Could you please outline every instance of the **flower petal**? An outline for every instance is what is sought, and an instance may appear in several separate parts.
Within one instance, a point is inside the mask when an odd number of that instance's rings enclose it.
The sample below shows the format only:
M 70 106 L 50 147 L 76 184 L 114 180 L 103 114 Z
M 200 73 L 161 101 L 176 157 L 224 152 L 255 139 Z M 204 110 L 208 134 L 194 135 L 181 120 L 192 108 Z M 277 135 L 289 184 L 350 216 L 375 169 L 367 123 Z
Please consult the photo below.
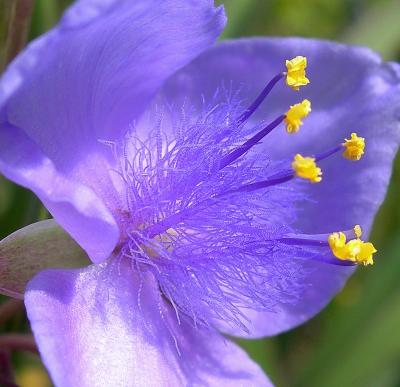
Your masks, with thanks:
M 168 0 L 161 2 L 154 0 L 131 1 L 127 0 L 80 0 L 68 10 L 57 27 L 30 45 L 10 66 L 0 81 L 0 171 L 10 179 L 34 191 L 49 209 L 57 220 L 81 245 L 96 262 L 108 257 L 119 238 L 119 230 L 110 212 L 115 214 L 119 203 L 109 174 L 112 155 L 111 148 L 101 144 L 99 140 L 116 141 L 141 113 L 165 79 L 211 45 L 222 30 L 225 20 L 223 8 L 215 9 L 211 0 Z M 86 231 L 89 227 L 91 231 L 90 241 Z
M 172 307 L 163 300 L 153 279 L 149 274 L 135 272 L 124 262 L 89 267 L 82 270 L 48 270 L 41 273 L 32 280 L 28 287 L 25 300 L 29 318 L 43 359 L 56 385 L 61 387 L 75 385 L 84 386 L 167 386 L 200 384 L 205 385 L 230 385 L 267 386 L 271 385 L 258 366 L 238 347 L 214 332 L 192 327 L 182 320 L 179 325 Z
M 27 226 L 17 231 L 0 241 L 0 293 L 13 297 L 22 299 L 26 285 L 33 277 L 37 273 L 47 268 L 75 268 L 89 265 L 90 261 L 86 254 L 68 234 L 53 220 L 45 220 Z
M 202 96 L 211 97 L 223 83 L 226 87 L 241 88 L 241 96 L 249 105 L 270 79 L 284 69 L 285 60 L 300 55 L 306 56 L 308 60 L 308 76 L 311 81 L 310 85 L 296 92 L 279 83 L 251 119 L 250 125 L 265 119 L 266 123 L 286 112 L 289 106 L 306 98 L 312 102 L 313 110 L 299 134 L 288 136 L 283 128 L 275 129 L 259 146 L 260 152 L 266 152 L 275 160 L 290 159 L 297 153 L 309 155 L 321 153 L 341 143 L 353 130 L 366 139 L 366 154 L 360 162 L 350 162 L 337 155 L 320 163 L 323 170 L 323 180 L 320 184 L 304 185 L 311 199 L 300 204 L 297 226 L 302 232 L 319 234 L 351 228 L 360 223 L 367 234 L 375 214 L 384 198 L 391 173 L 392 163 L 400 141 L 400 66 L 394 63 L 383 63 L 379 57 L 368 49 L 315 40 L 288 38 L 284 39 L 247 39 L 222 43 L 208 51 L 169 80 L 160 95 L 178 104 L 183 101 L 202 104 Z M 249 328 L 252 337 L 275 334 L 298 325 L 314 315 L 341 289 L 346 279 L 352 272 L 351 268 L 311 262 L 306 265 L 314 272 L 308 276 L 309 289 L 301 296 L 297 305 L 277 305 L 276 313 L 265 313 L 249 312 L 253 323 Z M 243 333 L 230 329 L 229 333 L 239 335 Z

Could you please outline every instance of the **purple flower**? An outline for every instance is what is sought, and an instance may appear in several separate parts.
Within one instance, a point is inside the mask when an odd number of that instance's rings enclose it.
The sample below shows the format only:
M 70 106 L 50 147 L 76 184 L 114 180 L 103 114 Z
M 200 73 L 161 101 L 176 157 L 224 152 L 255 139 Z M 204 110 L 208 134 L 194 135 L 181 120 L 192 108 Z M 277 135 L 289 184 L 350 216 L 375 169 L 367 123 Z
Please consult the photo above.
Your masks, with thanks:
M 370 50 L 321 41 L 301 39 L 249 39 L 213 44 L 225 24 L 223 8 L 215 8 L 211 0 L 81 0 L 69 9 L 58 26 L 28 47 L 10 66 L 0 82 L 0 171 L 10 179 L 34 191 L 63 228 L 82 246 L 94 264 L 82 269 L 47 269 L 35 276 L 27 286 L 24 303 L 45 365 L 57 386 L 206 385 L 271 385 L 257 365 L 219 332 L 250 338 L 272 335 L 290 329 L 315 315 L 342 287 L 357 262 L 370 262 L 373 245 L 362 242 L 356 224 L 360 224 L 366 234 L 384 197 L 399 140 L 400 68 L 394 63 L 384 63 Z M 297 92 L 284 84 L 285 60 L 296 59 L 288 64 L 287 83 L 296 88 L 289 70 L 304 60 L 308 60 L 307 75 L 311 82 Z

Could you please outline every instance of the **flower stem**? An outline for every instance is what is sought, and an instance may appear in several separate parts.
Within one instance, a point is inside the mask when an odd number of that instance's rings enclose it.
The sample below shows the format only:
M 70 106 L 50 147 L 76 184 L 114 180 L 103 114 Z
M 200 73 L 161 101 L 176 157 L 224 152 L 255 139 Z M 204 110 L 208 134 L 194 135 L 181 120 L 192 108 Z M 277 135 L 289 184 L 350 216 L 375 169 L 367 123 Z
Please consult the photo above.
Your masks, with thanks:
M 33 0 L 7 0 L 0 3 L 0 14 L 3 15 L 1 22 L 2 26 L 0 46 L 4 47 L 3 48 L 0 53 L 0 73 L 7 65 L 18 53 L 25 45 L 29 30 L 33 6 Z
M 6 334 L 0 336 L 0 348 L 5 348 L 11 351 L 14 350 L 20 350 L 37 354 L 39 353 L 36 344 L 32 335 L 28 334 Z

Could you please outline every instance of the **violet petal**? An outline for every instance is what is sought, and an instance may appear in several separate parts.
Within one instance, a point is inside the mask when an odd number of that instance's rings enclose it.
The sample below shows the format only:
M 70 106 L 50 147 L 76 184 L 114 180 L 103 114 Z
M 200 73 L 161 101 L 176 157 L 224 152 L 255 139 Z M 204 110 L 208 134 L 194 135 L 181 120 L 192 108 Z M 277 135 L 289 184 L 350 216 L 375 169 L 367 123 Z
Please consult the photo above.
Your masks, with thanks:
M 258 366 L 250 360 L 244 351 L 215 332 L 191 326 L 182 319 L 179 324 L 173 308 L 162 299 L 157 286 L 150 274 L 135 272 L 123 261 L 118 264 L 114 261 L 80 270 L 46 270 L 37 275 L 29 284 L 25 300 L 28 314 L 42 358 L 55 384 L 60 387 L 76 385 L 83 386 L 115 386 L 214 385 L 272 386 Z

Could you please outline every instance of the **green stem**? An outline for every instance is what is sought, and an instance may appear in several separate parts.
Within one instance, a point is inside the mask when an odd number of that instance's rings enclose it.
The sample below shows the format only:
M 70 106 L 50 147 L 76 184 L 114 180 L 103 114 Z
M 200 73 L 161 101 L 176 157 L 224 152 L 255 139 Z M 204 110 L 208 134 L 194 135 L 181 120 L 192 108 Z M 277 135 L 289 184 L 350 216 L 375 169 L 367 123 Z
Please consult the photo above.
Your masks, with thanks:
M 2 41 L 0 41 L 1 46 L 5 48 L 1 51 L 0 66 L 0 72 L 5 68 L 25 45 L 29 30 L 33 6 L 33 0 L 4 0 L 0 6 L 0 11 L 4 18 L 2 21 L 3 26 L 1 31 Z

